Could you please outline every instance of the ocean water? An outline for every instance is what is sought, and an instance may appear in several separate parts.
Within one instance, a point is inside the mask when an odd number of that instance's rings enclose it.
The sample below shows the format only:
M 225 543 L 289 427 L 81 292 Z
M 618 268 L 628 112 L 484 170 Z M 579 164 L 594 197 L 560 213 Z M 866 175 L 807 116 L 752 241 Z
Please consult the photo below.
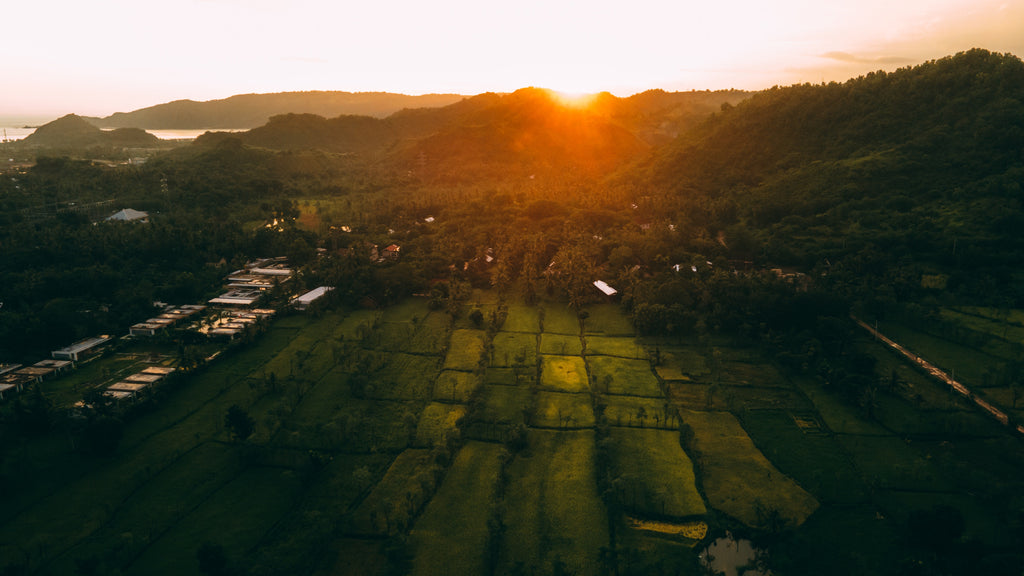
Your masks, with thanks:
M 244 131 L 241 129 L 216 129 L 214 130 L 203 129 L 199 130 L 147 130 L 147 132 L 161 139 L 166 140 L 194 139 L 208 131 L 233 132 Z M 35 131 L 35 127 L 25 127 L 25 125 L 15 126 L 6 126 L 0 125 L 0 140 L 4 139 L 4 132 L 6 132 L 6 138 L 11 141 L 23 139 Z

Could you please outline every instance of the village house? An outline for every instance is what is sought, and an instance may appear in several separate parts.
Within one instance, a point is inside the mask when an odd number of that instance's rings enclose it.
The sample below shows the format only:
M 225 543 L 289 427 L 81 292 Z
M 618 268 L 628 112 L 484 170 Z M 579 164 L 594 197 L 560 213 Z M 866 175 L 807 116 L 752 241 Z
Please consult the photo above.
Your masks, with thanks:
M 383 249 L 381 256 L 381 261 L 395 261 L 399 259 L 400 255 L 401 247 L 396 244 L 392 244 Z

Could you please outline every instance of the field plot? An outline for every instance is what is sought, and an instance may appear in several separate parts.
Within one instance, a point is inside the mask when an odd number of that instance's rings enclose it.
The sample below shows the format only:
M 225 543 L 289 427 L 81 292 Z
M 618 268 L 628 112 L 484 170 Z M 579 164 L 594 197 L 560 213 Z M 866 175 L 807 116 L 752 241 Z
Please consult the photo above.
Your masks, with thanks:
M 184 456 L 129 496 L 122 506 L 124 512 L 113 517 L 112 521 L 105 524 L 77 547 L 83 554 L 118 550 L 125 560 L 143 551 L 150 538 L 172 527 L 194 508 L 202 504 L 215 492 L 232 480 L 241 472 L 241 462 L 232 456 L 230 447 L 215 443 L 204 443 Z M 71 557 L 78 555 L 75 548 L 69 554 L 65 554 L 49 569 L 52 573 L 74 574 L 76 569 Z M 138 535 L 130 542 L 125 541 L 124 534 Z
M 335 331 L 335 337 L 348 341 L 357 341 L 371 334 L 374 326 L 379 320 L 382 313 L 374 310 L 355 310 L 342 320 Z
M 382 399 L 417 400 L 430 400 L 434 383 L 438 373 L 438 357 L 396 353 L 388 355 L 388 360 L 384 367 L 371 376 L 371 381 L 373 385 L 373 396 Z
M 723 356 L 723 360 L 718 374 L 711 377 L 733 386 L 746 385 L 765 387 L 778 387 L 787 388 L 792 385 L 767 361 L 748 362 L 744 361 L 731 361 L 727 359 L 729 353 L 725 352 Z
M 970 385 L 980 385 L 985 382 L 984 373 L 986 367 L 995 365 L 1002 361 L 990 355 L 932 335 L 909 328 L 903 325 L 889 322 L 879 322 L 879 331 L 908 350 L 920 356 L 947 373 L 955 373 L 957 379 L 965 382 Z
M 484 574 L 487 549 L 488 521 L 493 503 L 493 495 L 500 468 L 500 460 L 503 446 L 496 444 L 469 441 L 461 448 L 443 482 L 410 532 L 410 539 L 414 555 L 411 574 L 427 576 L 454 574 Z
M 1020 543 L 1007 528 L 1005 523 L 998 521 L 977 497 L 959 492 L 953 493 L 913 492 L 902 490 L 879 490 L 876 497 L 882 511 L 896 522 L 905 525 L 911 512 L 931 509 L 937 506 L 951 506 L 963 515 L 964 523 L 964 531 L 963 536 L 964 540 L 976 539 L 991 545 L 1015 549 Z
M 197 573 L 198 565 L 194 551 L 207 542 L 214 542 L 223 546 L 228 557 L 241 557 L 258 543 L 274 523 L 287 513 L 300 486 L 300 479 L 293 471 L 273 468 L 256 468 L 248 470 L 217 492 L 170 530 L 160 535 L 130 567 L 127 574 L 151 575 L 175 575 Z M 253 506 L 253 502 L 259 502 L 260 506 Z
M 443 370 L 436 380 L 433 391 L 433 399 L 437 401 L 458 402 L 468 402 L 472 394 L 480 385 L 480 378 L 473 373 L 449 370 Z
M 338 516 L 351 508 L 366 489 L 366 477 L 371 483 L 383 474 L 392 460 L 392 455 L 359 455 L 337 454 L 317 473 L 316 478 L 289 513 L 276 523 L 255 549 L 239 560 L 251 566 L 250 573 L 277 574 L 314 574 L 334 554 L 333 535 L 338 533 Z M 353 471 L 357 471 L 369 473 L 362 477 Z M 368 561 L 364 555 L 360 560 Z
M 586 306 L 583 310 L 588 314 L 584 324 L 585 334 L 601 334 L 609 336 L 616 336 L 633 337 L 636 332 L 629 318 L 617 304 L 606 303 Z
M 540 351 L 542 354 L 563 355 L 578 355 L 582 354 L 582 343 L 578 335 L 569 335 L 545 333 L 541 336 L 540 345 Z
M 525 413 L 531 409 L 532 403 L 532 393 L 528 388 L 522 387 L 496 386 L 486 386 L 483 391 L 483 405 L 481 416 L 483 420 L 496 423 L 520 423 L 526 420 Z
M 619 497 L 626 509 L 633 513 L 651 517 L 669 517 L 682 518 L 704 515 L 707 511 L 703 500 L 695 485 L 695 476 L 692 462 L 680 446 L 678 431 L 626 428 L 612 428 L 610 436 L 612 463 L 621 480 Z
M 416 446 L 430 447 L 443 442 L 446 436 L 455 429 L 456 422 L 467 413 L 467 406 L 459 404 L 444 404 L 435 402 L 428 405 L 421 414 L 416 434 Z
M 453 331 L 444 365 L 445 369 L 472 371 L 478 367 L 483 352 L 484 332 L 479 330 L 460 329 Z
M 544 333 L 550 333 L 570 335 L 580 335 L 580 330 L 579 319 L 574 311 L 564 304 L 554 303 L 548 303 L 544 305 L 543 328 Z
M 394 460 L 382 479 L 375 485 L 370 493 L 359 505 L 347 521 L 347 533 L 354 535 L 390 535 L 399 530 L 429 498 L 432 492 L 434 482 L 431 467 L 431 455 L 428 449 L 409 449 L 404 451 Z
M 954 489 L 949 479 L 915 443 L 909 443 L 894 435 L 878 437 L 844 435 L 839 437 L 840 442 L 851 456 L 867 482 L 884 488 L 914 491 L 945 491 Z
M 647 352 L 637 341 L 630 337 L 617 337 L 586 335 L 586 355 L 602 355 L 613 356 L 632 359 L 647 359 Z
M 595 425 L 595 418 L 590 396 L 585 394 L 574 394 L 542 391 L 537 393 L 536 406 L 532 425 L 547 428 L 564 428 L 568 429 L 591 428 Z
M 669 429 L 678 430 L 678 418 L 675 410 L 667 400 L 656 398 L 624 396 L 607 396 L 603 398 L 606 403 L 604 414 L 610 426 Z
M 448 320 L 446 316 L 440 313 L 432 312 L 416 324 L 416 330 L 413 336 L 407 343 L 403 351 L 420 354 L 440 354 L 442 350 L 448 341 Z
M 660 363 L 656 368 L 658 375 L 664 380 L 687 380 L 704 378 L 711 373 L 704 356 L 694 349 L 685 347 L 671 347 L 656 345 L 656 355 L 660 355 Z
M 661 398 L 663 395 L 656 377 L 651 371 L 650 364 L 647 360 L 636 360 L 605 356 L 587 357 L 586 361 L 590 369 L 591 378 L 598 390 L 607 394 L 652 397 Z
M 424 298 L 408 298 L 381 310 L 381 320 L 385 322 L 413 322 L 413 319 L 421 320 L 428 316 L 431 312 L 428 305 L 428 300 Z
M 696 449 L 700 455 L 704 492 L 710 505 L 750 526 L 762 525 L 765 519 L 758 514 L 774 509 L 789 526 L 799 526 L 819 506 L 814 497 L 774 467 L 757 448 L 735 418 L 730 413 L 716 412 L 682 411 L 680 416 L 694 431 Z
M 744 415 L 744 422 L 751 436 L 769 459 L 781 470 L 792 477 L 823 501 L 841 506 L 855 506 L 864 504 L 868 497 L 866 488 L 848 453 L 834 436 L 813 432 L 799 426 L 794 418 L 788 413 L 780 411 L 751 411 Z
M 557 392 L 578 393 L 584 392 L 589 390 L 586 366 L 582 358 L 575 356 L 554 356 L 544 355 L 541 360 L 541 369 L 540 388 Z
M 715 410 L 726 411 L 730 409 L 729 399 L 732 395 L 724 386 L 682 381 L 670 381 L 666 383 L 669 391 L 669 397 L 674 404 L 683 408 L 695 410 Z
M 535 366 L 537 359 L 537 335 L 528 333 L 500 332 L 493 337 L 493 352 L 489 365 L 493 367 L 504 367 L 528 365 Z
M 330 565 L 329 570 L 315 573 L 318 575 L 327 574 L 331 576 L 384 576 L 389 572 L 384 549 L 385 540 L 370 540 L 354 538 L 344 538 L 331 543 L 334 561 Z M 358 558 L 360 562 L 353 562 L 352 558 Z
M 595 439 L 592 431 L 561 432 L 540 430 L 530 430 L 528 438 L 528 449 L 519 454 L 509 467 L 509 478 L 506 511 L 504 521 L 507 527 L 499 560 L 497 574 L 510 574 L 517 562 L 522 562 L 525 574 L 548 574 L 555 559 L 564 563 L 570 574 L 599 574 L 599 548 L 609 545 L 607 529 L 607 512 L 597 492 L 594 474 Z
M 1020 344 L 1024 342 L 1024 325 L 1009 320 L 1015 311 L 1020 316 L 1021 311 L 1004 310 L 1006 321 L 1000 318 L 1000 311 L 989 309 L 986 314 L 971 314 L 968 309 L 960 310 L 946 308 L 941 310 L 940 314 L 944 318 L 960 324 L 968 329 L 988 336 L 988 340 L 982 345 L 983 352 L 1008 360 L 1017 360 L 1020 353 Z
M 506 319 L 502 327 L 503 331 L 513 332 L 536 333 L 540 332 L 539 313 L 539 309 L 535 306 L 528 306 L 524 304 L 509 304 Z
M 260 374 L 274 374 L 276 378 L 298 378 L 308 381 L 317 381 L 337 363 L 336 356 L 332 344 L 331 325 L 322 320 L 302 330 L 290 341 L 288 345 L 269 360 L 260 370 Z
M 348 382 L 349 374 L 336 367 L 328 373 L 318 382 L 306 392 L 298 406 L 294 408 L 293 416 L 297 421 L 318 421 L 323 422 L 330 421 L 352 398 Z
M 494 385 L 509 386 L 528 385 L 532 383 L 536 380 L 536 366 L 528 367 L 524 367 L 511 368 L 489 367 L 486 371 L 483 378 L 485 385 Z
M 814 383 L 801 382 L 800 387 L 811 400 L 827 426 L 833 431 L 842 434 L 889 435 L 888 431 L 877 423 L 865 420 L 860 412 Z
M 274 437 L 272 443 L 275 447 L 299 449 L 320 448 L 328 447 L 334 449 L 344 448 L 349 451 L 358 452 L 387 451 L 395 452 L 405 449 L 415 438 L 416 428 L 423 403 L 366 399 L 351 399 L 342 406 L 329 421 L 304 421 L 294 417 L 285 423 Z

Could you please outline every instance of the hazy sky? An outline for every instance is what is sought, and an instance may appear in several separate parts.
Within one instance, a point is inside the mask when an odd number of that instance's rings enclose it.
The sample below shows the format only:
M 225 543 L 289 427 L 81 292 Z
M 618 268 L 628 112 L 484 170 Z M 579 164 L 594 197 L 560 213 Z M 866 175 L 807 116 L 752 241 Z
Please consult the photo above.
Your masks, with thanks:
M 735 0 L 728 2 L 673 0 L 31 0 L 6 0 L 0 11 L 0 119 L 20 116 L 107 115 L 179 99 L 209 100 L 242 93 L 311 90 L 480 93 L 536 86 L 576 92 L 607 90 L 622 96 L 652 88 L 671 90 L 735 88 L 757 89 L 800 82 L 842 81 L 878 69 L 890 70 L 978 47 L 1024 57 L 1024 0 Z

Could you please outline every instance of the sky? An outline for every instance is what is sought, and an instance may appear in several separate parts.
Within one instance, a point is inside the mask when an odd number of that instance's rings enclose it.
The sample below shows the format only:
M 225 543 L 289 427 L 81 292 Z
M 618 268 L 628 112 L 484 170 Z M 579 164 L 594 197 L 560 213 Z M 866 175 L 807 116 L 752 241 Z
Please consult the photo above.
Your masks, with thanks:
M 754 90 L 797 83 L 843 81 L 876 70 L 895 70 L 977 47 L 1024 57 L 1024 0 L 734 0 L 727 2 L 676 0 L 139 0 L 6 0 L 0 10 L 0 118 L 53 118 L 69 113 L 100 117 L 180 99 L 212 100 L 237 94 L 311 90 L 382 91 L 408 94 L 509 92 L 529 85 L 576 93 L 607 91 L 622 97 L 656 87 L 670 91 L 738 88 Z

